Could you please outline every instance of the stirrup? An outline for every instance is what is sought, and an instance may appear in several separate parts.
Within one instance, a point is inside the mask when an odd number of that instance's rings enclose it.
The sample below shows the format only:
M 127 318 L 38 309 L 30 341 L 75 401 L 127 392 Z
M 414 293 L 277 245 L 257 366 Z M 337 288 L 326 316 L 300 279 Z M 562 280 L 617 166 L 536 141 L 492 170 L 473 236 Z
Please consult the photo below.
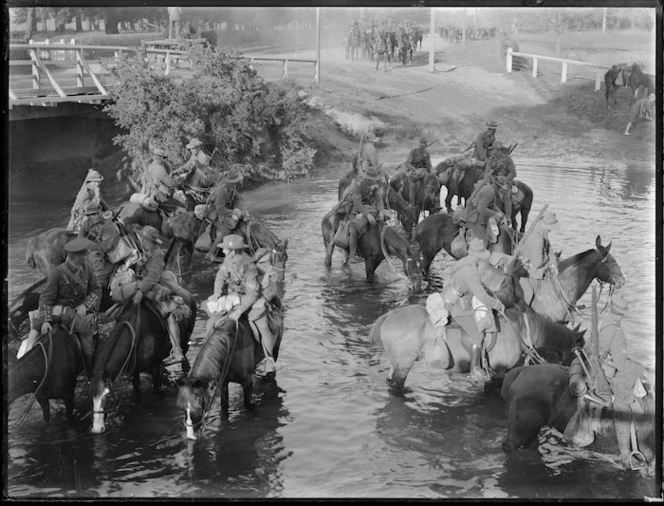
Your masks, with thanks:
M 630 457 L 630 468 L 634 471 L 646 468 L 648 467 L 648 462 L 644 455 L 640 451 L 636 450 L 631 452 Z

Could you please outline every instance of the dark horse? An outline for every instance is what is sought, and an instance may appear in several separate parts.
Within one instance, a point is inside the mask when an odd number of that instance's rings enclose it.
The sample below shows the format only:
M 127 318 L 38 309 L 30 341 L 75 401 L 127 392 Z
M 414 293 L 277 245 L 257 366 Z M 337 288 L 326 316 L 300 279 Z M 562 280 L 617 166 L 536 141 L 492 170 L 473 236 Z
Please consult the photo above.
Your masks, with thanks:
M 457 196 L 457 205 L 461 205 L 461 199 L 467 200 L 472 194 L 475 187 L 475 183 L 483 178 L 484 174 L 484 167 L 472 167 L 465 170 L 463 178 L 458 182 L 451 176 L 454 169 L 454 165 L 450 165 L 449 162 L 444 160 L 435 166 L 434 170 L 444 182 L 443 184 L 447 189 L 447 195 L 445 201 L 445 206 L 448 213 L 452 212 L 451 204 L 454 196 Z
M 161 376 L 163 368 L 162 360 L 170 354 L 171 346 L 166 321 L 159 313 L 155 305 L 150 301 L 145 301 L 136 306 L 130 302 L 125 304 L 116 319 L 116 324 L 105 341 L 101 344 L 96 353 L 90 385 L 90 393 L 93 403 L 93 425 L 91 431 L 97 434 L 105 432 L 104 407 L 105 397 L 112 391 L 113 385 L 122 374 L 131 375 L 135 398 L 140 398 L 140 372 L 151 373 L 154 393 L 159 393 L 161 386 Z M 186 354 L 189 338 L 193 330 L 196 314 L 196 302 L 192 296 L 188 302 L 190 313 L 179 321 L 182 352 Z M 185 359 L 182 365 L 185 372 L 188 366 Z
M 652 471 L 656 459 L 655 416 L 655 401 L 651 390 L 640 402 L 642 414 L 623 413 L 611 408 L 603 408 L 593 403 L 586 402 L 582 408 L 582 422 L 568 425 L 577 410 L 577 398 L 571 395 L 568 387 L 569 369 L 560 365 L 542 365 L 518 367 L 507 373 L 502 383 L 501 394 L 507 401 L 508 434 L 502 445 L 505 450 L 515 450 L 529 446 L 537 437 L 541 429 L 546 426 L 554 428 L 565 435 L 565 439 L 593 451 L 621 456 L 624 467 L 641 463 L 632 461 L 636 455 L 630 452 L 631 432 L 630 424 L 634 424 L 634 437 L 642 454 Z
M 413 229 L 417 223 L 418 215 L 416 209 L 412 206 L 398 193 L 390 186 L 386 179 L 387 191 L 385 206 L 387 210 L 394 210 L 397 214 L 397 218 L 401 224 L 407 240 L 411 239 Z M 352 170 L 345 174 L 339 182 L 338 191 L 338 200 L 341 201 L 344 193 L 354 178 L 359 176 L 356 169 L 356 164 L 354 161 Z
M 246 316 L 242 316 L 237 323 L 230 319 L 226 320 L 208 336 L 197 355 L 191 371 L 185 379 L 177 381 L 180 386 L 177 405 L 185 411 L 186 436 L 190 439 L 196 439 L 196 430 L 203 426 L 205 416 L 215 399 L 217 388 L 219 391 L 222 410 L 227 413 L 229 405 L 229 381 L 242 385 L 244 396 L 244 404 L 247 409 L 252 406 L 253 376 L 256 365 L 265 357 L 263 348 L 255 339 Z M 273 358 L 277 360 L 283 332 L 283 325 L 280 320 L 276 343 L 273 350 Z M 277 312 L 281 315 L 281 307 L 276 307 Z
M 366 275 L 368 280 L 373 280 L 375 270 L 385 258 L 391 255 L 399 257 L 403 264 L 403 271 L 413 285 L 413 290 L 418 293 L 421 289 L 422 274 L 420 262 L 420 250 L 418 244 L 410 243 L 392 227 L 385 225 L 380 226 L 380 222 L 373 226 L 369 226 L 368 230 L 358 238 L 358 254 L 364 258 Z M 343 217 L 333 209 L 324 216 L 321 223 L 322 234 L 326 251 L 325 260 L 325 266 L 330 268 L 334 247 L 333 238 L 339 227 Z
M 49 403 L 49 399 L 64 399 L 67 418 L 72 419 L 74 408 L 74 393 L 78 376 L 84 368 L 84 362 L 82 354 L 73 338 L 69 336 L 64 328 L 60 325 L 56 325 L 50 333 L 41 337 L 34 347 L 18 360 L 10 357 L 8 371 L 8 406 L 17 398 L 34 391 L 36 399 L 42 408 L 44 420 L 49 423 L 51 418 Z
M 468 373 L 470 369 L 470 346 L 464 337 L 466 332 L 454 322 L 441 329 L 437 328 L 431 323 L 427 309 L 420 305 L 411 305 L 392 310 L 378 318 L 371 328 L 370 337 L 375 344 L 382 344 L 391 363 L 391 368 L 388 379 L 397 391 L 402 388 L 408 373 L 416 361 L 421 357 L 431 365 L 435 356 L 436 367 L 453 372 Z M 536 350 L 543 349 L 556 351 L 563 362 L 569 364 L 574 358 L 574 349 L 584 347 L 583 333 L 552 321 L 531 311 L 523 312 L 513 308 L 507 310 L 504 315 L 499 315 L 498 322 L 499 331 L 495 343 L 487 348 L 488 365 L 494 371 L 499 373 L 511 369 L 520 363 L 527 348 L 522 336 L 530 336 L 531 343 Z
M 605 95 L 607 107 L 610 109 L 610 105 L 609 98 L 613 99 L 614 105 L 617 105 L 617 101 L 615 97 L 615 91 L 621 84 L 626 86 L 624 73 L 625 71 L 625 64 L 620 65 L 614 65 L 604 74 L 605 90 Z M 621 83 L 618 83 L 619 79 Z
M 216 32 L 213 30 L 205 30 L 201 31 L 199 36 L 201 39 L 205 39 L 204 47 L 208 47 L 214 52 L 217 45 L 218 39 Z M 192 39 L 198 32 L 195 26 L 189 21 L 182 27 L 181 34 L 184 39 Z
M 437 213 L 440 209 L 440 183 L 437 174 L 432 172 L 427 174 L 419 183 L 415 195 L 415 207 L 419 218 L 419 214 L 426 211 L 430 214 Z M 409 195 L 410 181 L 405 171 L 401 170 L 397 167 L 397 171 L 390 181 L 390 186 L 405 200 L 409 203 Z
M 644 89 L 644 97 L 647 97 L 649 94 L 654 93 L 654 87 L 651 79 L 645 74 L 642 71 L 638 64 L 633 64 L 629 73 L 626 72 L 627 76 L 624 84 L 632 89 L 631 102 L 632 102 L 638 98 L 639 90 Z
M 454 258 L 458 259 L 463 257 L 454 254 L 451 247 L 453 240 L 461 228 L 461 225 L 454 223 L 452 214 L 439 213 L 424 218 L 416 227 L 412 239 L 420 244 L 422 255 L 422 266 L 424 275 L 428 277 L 430 266 L 438 252 L 443 249 Z M 488 245 L 489 251 L 510 255 L 513 249 L 514 233 L 511 229 L 501 224 L 497 242 Z
M 26 263 L 30 268 L 39 270 L 44 276 L 48 276 L 56 266 L 64 262 L 66 258 L 66 252 L 63 246 L 72 239 L 76 237 L 76 233 L 59 228 L 55 228 L 46 231 L 29 240 L 26 249 Z

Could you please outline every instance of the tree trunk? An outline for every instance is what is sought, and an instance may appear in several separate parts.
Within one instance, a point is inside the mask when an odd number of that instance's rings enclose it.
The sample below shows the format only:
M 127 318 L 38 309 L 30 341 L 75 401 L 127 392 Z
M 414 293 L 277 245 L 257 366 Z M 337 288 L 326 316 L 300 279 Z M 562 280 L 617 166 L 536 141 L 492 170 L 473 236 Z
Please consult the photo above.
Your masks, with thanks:
M 78 33 L 83 31 L 83 29 L 81 17 L 80 13 L 75 16 L 75 32 Z
M 606 8 L 603 8 L 603 14 L 602 29 L 602 33 L 604 33 L 606 32 L 606 28 L 607 14 L 608 8 L 604 7 Z
M 119 30 L 118 27 L 119 23 L 119 19 L 118 15 L 114 11 L 114 9 L 106 9 L 104 14 L 105 34 L 119 34 Z
M 26 31 L 25 32 L 24 43 L 28 43 L 31 38 L 32 40 L 33 33 L 36 32 L 36 17 L 35 13 L 36 7 L 28 7 L 27 10 Z
M 556 46 L 555 50 L 556 52 L 556 56 L 560 57 L 561 53 L 562 53 L 563 33 L 562 31 L 557 31 L 556 42 Z

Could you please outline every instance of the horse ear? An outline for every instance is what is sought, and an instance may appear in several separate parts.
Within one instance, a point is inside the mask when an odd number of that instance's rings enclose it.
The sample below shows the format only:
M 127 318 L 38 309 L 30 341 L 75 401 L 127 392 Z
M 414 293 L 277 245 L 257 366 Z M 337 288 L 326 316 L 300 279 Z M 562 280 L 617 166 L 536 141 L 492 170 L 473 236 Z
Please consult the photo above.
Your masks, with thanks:
M 601 239 L 599 234 L 596 238 L 596 245 L 597 249 L 600 249 L 601 247 Z
M 285 239 L 283 243 L 284 249 L 287 248 L 289 240 L 287 239 Z
M 610 250 L 612 243 L 611 241 L 604 249 L 605 249 L 605 254 L 608 254 Z

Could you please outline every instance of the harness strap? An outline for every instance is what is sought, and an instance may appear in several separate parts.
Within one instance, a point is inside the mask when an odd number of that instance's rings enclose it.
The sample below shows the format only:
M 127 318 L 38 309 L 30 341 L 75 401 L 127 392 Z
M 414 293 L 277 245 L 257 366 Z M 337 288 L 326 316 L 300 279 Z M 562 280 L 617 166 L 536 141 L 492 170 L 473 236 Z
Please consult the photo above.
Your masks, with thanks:
M 647 467 L 647 461 L 644 455 L 639 451 L 638 446 L 634 421 L 633 414 L 630 423 L 630 431 L 632 451 L 630 455 L 630 466 L 632 470 L 638 470 Z

